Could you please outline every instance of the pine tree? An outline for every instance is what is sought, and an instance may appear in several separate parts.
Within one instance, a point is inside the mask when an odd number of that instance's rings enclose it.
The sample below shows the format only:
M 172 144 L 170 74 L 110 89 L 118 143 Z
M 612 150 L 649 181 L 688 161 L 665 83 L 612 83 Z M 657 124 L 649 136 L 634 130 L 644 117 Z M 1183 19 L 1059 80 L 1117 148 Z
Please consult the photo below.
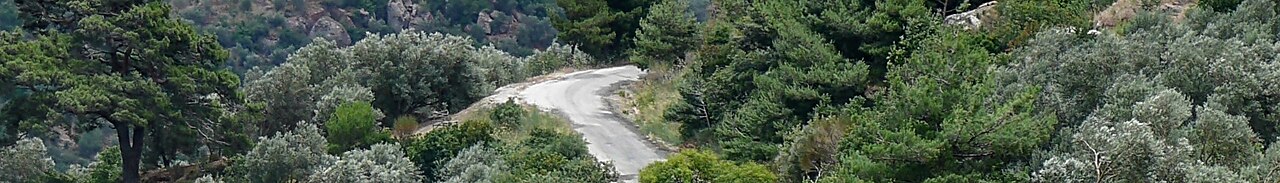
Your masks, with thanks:
M 653 4 L 653 0 L 561 0 L 556 2 L 564 11 L 564 15 L 550 14 L 553 25 L 559 32 L 557 38 L 569 44 L 582 46 L 583 50 L 594 57 L 608 60 L 620 56 L 632 45 L 631 41 L 638 26 L 640 18 L 646 15 L 648 7 Z
M 19 1 L 18 6 L 23 16 L 29 18 L 23 28 L 36 32 L 38 38 L 21 41 L 14 48 L 43 45 L 52 46 L 45 50 L 3 51 L 0 57 L 11 58 L 40 58 L 36 59 L 2 59 L 6 65 L 19 65 L 3 76 L 9 80 L 16 81 L 21 89 L 32 93 L 23 99 L 46 105 L 25 106 L 40 109 L 41 113 L 28 113 L 18 118 L 23 121 L 56 121 L 65 114 L 77 116 L 76 126 L 88 128 L 108 127 L 117 130 L 123 162 L 123 182 L 138 182 L 141 163 L 144 151 L 154 152 L 147 158 L 155 158 L 165 165 L 170 162 L 178 149 L 193 149 L 198 139 L 215 139 L 196 134 L 209 127 L 218 127 L 222 120 L 222 107 L 236 101 L 239 78 L 224 68 L 223 62 L 228 54 L 212 37 L 199 34 L 190 26 L 175 18 L 170 17 L 170 8 L 164 2 L 148 1 L 117 1 L 78 0 L 74 1 Z
M 634 40 L 635 46 L 631 51 L 631 61 L 642 68 L 646 68 L 650 65 L 664 63 L 670 65 L 683 58 L 684 54 L 694 48 L 699 41 L 699 26 L 692 13 L 687 12 L 689 5 L 687 0 L 668 0 L 650 7 L 648 15 L 640 20 L 640 28 L 636 31 Z

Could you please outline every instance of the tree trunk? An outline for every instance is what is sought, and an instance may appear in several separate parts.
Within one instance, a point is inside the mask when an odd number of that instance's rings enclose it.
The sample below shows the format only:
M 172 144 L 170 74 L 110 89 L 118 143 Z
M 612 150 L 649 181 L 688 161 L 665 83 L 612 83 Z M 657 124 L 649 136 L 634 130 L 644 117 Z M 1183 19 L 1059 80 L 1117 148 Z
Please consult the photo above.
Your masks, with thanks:
M 142 150 L 143 138 L 145 135 L 144 127 L 129 125 L 122 123 L 116 123 L 115 126 L 118 134 L 119 144 L 122 157 L 122 181 L 128 183 L 136 183 L 140 182 L 139 170 Z M 133 126 L 131 130 L 129 126 Z

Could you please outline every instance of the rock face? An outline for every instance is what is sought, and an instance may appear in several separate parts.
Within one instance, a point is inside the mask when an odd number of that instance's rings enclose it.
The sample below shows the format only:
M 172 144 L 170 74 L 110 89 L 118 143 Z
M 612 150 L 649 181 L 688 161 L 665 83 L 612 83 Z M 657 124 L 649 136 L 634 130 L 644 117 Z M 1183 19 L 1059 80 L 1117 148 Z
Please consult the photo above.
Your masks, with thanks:
M 493 30 L 493 34 L 510 34 L 514 33 L 521 23 L 520 21 L 525 15 L 517 12 L 513 14 L 509 14 L 504 12 L 498 11 L 494 11 L 490 13 L 490 17 L 495 21 L 499 21 L 503 26 L 495 28 L 498 30 Z
M 973 30 L 981 28 L 983 25 L 983 18 L 988 17 L 994 14 L 997 1 L 993 1 L 982 4 L 977 8 L 973 10 L 956 14 L 945 16 L 944 23 L 950 25 L 957 25 L 961 26 L 966 30 Z
M 1198 0 L 1161 0 L 1157 2 L 1153 1 L 1139 0 L 1117 0 L 1096 16 L 1093 21 L 1095 28 L 1105 28 L 1114 27 L 1130 20 L 1138 16 L 1138 12 L 1142 11 L 1153 12 L 1164 14 L 1176 22 L 1180 21 L 1185 18 L 1186 13 L 1188 9 L 1198 3 Z
M 310 29 L 309 36 L 314 37 L 323 37 L 329 40 L 333 40 L 340 45 L 350 45 L 352 41 L 349 35 L 339 22 L 332 18 L 328 16 L 321 18 L 314 23 Z
M 401 0 L 392 0 L 388 2 L 386 16 L 388 25 L 394 27 L 404 27 L 407 20 L 405 19 L 407 15 L 411 14 L 412 8 Z
M 527 17 L 523 14 L 519 13 L 509 14 L 499 11 L 482 11 L 477 14 L 476 28 L 480 28 L 485 34 L 487 40 L 506 40 L 515 41 L 515 34 L 518 33 L 521 24 L 520 20 Z
M 286 28 L 288 28 L 294 30 L 308 30 L 309 26 L 309 25 L 305 16 L 296 16 L 294 17 L 290 17 L 286 18 L 285 24 Z
M 1198 4 L 1198 0 L 1163 0 L 1161 4 L 1159 9 L 1166 12 L 1170 13 L 1170 17 L 1174 20 L 1180 22 L 1185 19 L 1186 15 L 1191 7 Z
M 1117 0 L 1096 16 L 1094 18 L 1094 27 L 1113 27 L 1134 17 L 1137 15 L 1137 10 L 1142 8 L 1142 3 L 1138 0 Z
M 430 18 L 428 16 L 423 16 L 424 13 L 417 4 L 409 0 L 390 0 L 387 5 L 386 20 L 389 26 L 404 29 L 410 28 Z
M 489 14 L 482 11 L 478 13 L 476 25 L 478 25 L 483 31 L 486 35 L 491 35 L 495 32 L 491 29 L 491 23 L 494 21 L 492 16 Z

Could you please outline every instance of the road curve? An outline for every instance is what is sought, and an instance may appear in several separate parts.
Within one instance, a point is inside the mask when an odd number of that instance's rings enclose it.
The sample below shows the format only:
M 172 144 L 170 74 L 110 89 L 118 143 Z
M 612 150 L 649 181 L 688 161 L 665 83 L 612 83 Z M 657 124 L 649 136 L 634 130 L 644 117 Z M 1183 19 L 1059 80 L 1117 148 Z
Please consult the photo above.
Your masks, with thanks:
M 643 137 L 632 130 L 628 121 L 612 113 L 605 101 L 604 96 L 609 96 L 613 85 L 628 81 L 636 81 L 643 72 L 634 65 L 601 69 L 582 71 L 569 74 L 557 80 L 547 81 L 530 86 L 519 94 L 525 102 L 535 105 L 544 110 L 551 110 L 559 112 L 570 120 L 574 129 L 583 135 L 588 144 L 589 152 L 602 161 L 612 161 L 625 182 L 636 182 L 636 177 L 640 169 L 655 161 L 663 160 L 665 154 L 646 141 Z

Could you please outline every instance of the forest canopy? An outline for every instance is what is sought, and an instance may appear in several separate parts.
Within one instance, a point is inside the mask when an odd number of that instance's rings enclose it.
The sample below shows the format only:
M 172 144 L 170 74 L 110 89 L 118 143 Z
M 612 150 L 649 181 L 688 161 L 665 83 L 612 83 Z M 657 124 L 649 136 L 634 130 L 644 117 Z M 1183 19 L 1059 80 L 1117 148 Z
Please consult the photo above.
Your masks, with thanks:
M 632 104 L 641 110 L 637 123 L 659 127 L 645 128 L 647 133 L 668 134 L 666 142 L 712 150 L 728 160 L 769 164 L 781 182 L 1088 182 L 1269 182 L 1274 176 L 1273 145 L 1277 138 L 1275 94 L 1278 29 L 1276 2 L 1256 0 L 1233 3 L 1228 11 L 1220 5 L 1189 6 L 1177 11 L 1160 8 L 1182 5 L 1140 1 L 1118 1 L 1114 3 L 1007 1 L 995 3 L 950 5 L 911 0 L 857 1 L 725 1 L 714 1 L 718 12 L 694 34 L 684 33 L 686 14 L 664 13 L 657 4 L 642 24 L 633 58 L 670 58 L 659 62 L 637 59 L 631 61 L 649 65 L 655 75 L 635 87 L 643 98 Z M 645 171 L 662 175 L 642 177 L 642 181 L 669 180 L 680 167 L 661 166 Z M 981 22 L 969 25 L 943 24 L 941 15 L 970 15 Z M 1111 21 L 1115 11 L 1135 11 L 1113 26 L 1089 25 L 1090 21 Z M 676 37 L 694 35 L 699 39 L 686 54 L 666 54 L 689 43 Z M 700 166 L 723 166 L 708 162 Z

